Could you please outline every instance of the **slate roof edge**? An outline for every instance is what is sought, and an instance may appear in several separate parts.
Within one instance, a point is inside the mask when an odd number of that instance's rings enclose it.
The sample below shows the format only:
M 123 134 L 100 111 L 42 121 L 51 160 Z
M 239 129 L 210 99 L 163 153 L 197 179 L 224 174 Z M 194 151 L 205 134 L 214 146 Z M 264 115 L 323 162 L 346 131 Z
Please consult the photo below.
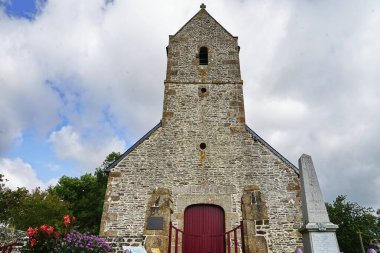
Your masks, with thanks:
M 109 173 L 112 168 L 114 167 L 130 153 L 143 142 L 151 136 L 156 130 L 162 126 L 162 121 L 159 122 L 159 123 L 148 132 L 141 138 L 135 143 L 126 151 L 117 159 L 107 167 L 104 171 L 105 173 Z
M 281 160 L 289 166 L 299 175 L 299 169 L 283 156 L 276 150 L 263 139 L 256 133 L 250 128 L 246 124 L 246 130 L 253 136 L 251 137 L 255 139 L 258 141 L 262 144 L 267 148 L 275 155 Z

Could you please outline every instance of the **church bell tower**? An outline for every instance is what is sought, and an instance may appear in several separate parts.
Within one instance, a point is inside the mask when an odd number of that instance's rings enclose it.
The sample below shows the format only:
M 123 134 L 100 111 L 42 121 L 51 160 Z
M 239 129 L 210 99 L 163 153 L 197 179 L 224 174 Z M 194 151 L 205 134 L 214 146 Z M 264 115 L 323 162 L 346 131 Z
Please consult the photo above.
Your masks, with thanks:
M 107 168 L 108 182 L 100 232 L 120 249 L 120 245 L 144 246 L 149 253 L 159 248 L 162 253 L 177 248 L 179 253 L 212 253 L 239 252 L 254 253 L 289 252 L 301 244 L 301 235 L 298 231 L 302 219 L 298 169 L 282 156 L 246 125 L 241 75 L 240 70 L 238 38 L 232 35 L 210 15 L 202 4 L 200 10 L 176 33 L 170 36 L 167 48 L 167 67 L 164 94 L 162 120 Z M 235 249 L 230 251 L 232 244 Z
M 201 10 L 174 35 L 169 36 L 169 44 L 167 48 L 167 70 L 165 84 L 165 90 L 163 114 L 163 127 L 173 125 L 179 127 L 191 120 L 196 127 L 207 125 L 210 133 L 210 127 L 217 128 L 228 125 L 233 132 L 245 124 L 244 108 L 241 77 L 240 72 L 239 53 L 238 38 L 232 35 L 226 30 L 205 10 L 205 6 L 203 4 Z

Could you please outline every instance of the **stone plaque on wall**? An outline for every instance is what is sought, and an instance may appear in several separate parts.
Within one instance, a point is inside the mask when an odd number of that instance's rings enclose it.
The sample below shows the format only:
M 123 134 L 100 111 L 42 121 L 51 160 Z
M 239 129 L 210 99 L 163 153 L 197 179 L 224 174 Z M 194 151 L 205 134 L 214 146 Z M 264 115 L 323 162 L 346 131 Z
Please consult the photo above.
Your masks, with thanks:
M 148 217 L 147 222 L 147 230 L 163 230 L 163 217 Z

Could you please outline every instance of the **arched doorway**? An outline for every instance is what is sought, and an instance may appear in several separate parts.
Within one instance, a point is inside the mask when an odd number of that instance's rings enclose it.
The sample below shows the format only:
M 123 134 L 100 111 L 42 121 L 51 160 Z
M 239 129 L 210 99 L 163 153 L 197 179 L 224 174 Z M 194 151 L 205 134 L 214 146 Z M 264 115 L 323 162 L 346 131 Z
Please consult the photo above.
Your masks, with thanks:
M 184 220 L 183 249 L 183 253 L 225 253 L 225 224 L 224 210 L 220 206 L 205 204 L 198 204 L 196 205 L 191 205 L 185 209 Z

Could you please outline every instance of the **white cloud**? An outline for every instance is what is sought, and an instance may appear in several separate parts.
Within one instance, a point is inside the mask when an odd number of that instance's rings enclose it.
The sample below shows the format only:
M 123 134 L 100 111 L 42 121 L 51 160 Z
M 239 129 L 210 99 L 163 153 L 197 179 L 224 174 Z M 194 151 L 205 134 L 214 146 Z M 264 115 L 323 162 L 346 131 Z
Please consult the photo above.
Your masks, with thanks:
M 50 179 L 48 182 L 44 182 L 38 178 L 36 173 L 30 164 L 25 162 L 20 158 L 13 159 L 0 158 L 0 174 L 3 174 L 5 179 L 9 181 L 4 182 L 6 186 L 12 189 L 16 189 L 18 187 L 24 187 L 28 189 L 28 190 L 32 190 L 39 186 L 42 189 L 46 189 L 48 186 L 57 184 L 58 179 L 54 178 Z
M 251 110 L 255 118 L 259 118 L 261 124 L 265 125 L 269 128 L 277 128 L 281 125 L 281 128 L 297 128 L 300 122 L 306 118 L 310 112 L 310 111 L 305 103 L 288 98 L 271 98 L 265 97 L 252 103 L 256 105 L 249 109 Z
M 340 194 L 348 194 L 349 199 L 367 205 L 380 207 L 380 197 L 374 190 L 380 183 L 380 171 L 376 168 L 380 161 L 379 155 L 380 147 L 377 141 L 380 131 L 380 101 L 377 97 L 380 93 L 380 75 L 376 66 L 380 66 L 380 43 L 380 36 L 376 29 L 380 24 L 378 12 L 380 5 L 377 1 L 368 1 L 364 4 L 353 1 L 342 3 L 336 2 L 289 2 L 284 2 L 283 15 L 277 26 L 271 23 L 272 15 L 267 15 L 266 24 L 266 34 L 256 34 L 257 29 L 254 24 L 249 26 L 242 23 L 236 24 L 241 48 L 242 72 L 244 79 L 246 117 L 249 125 L 280 152 L 295 164 L 302 153 L 307 153 L 313 156 L 324 190 L 326 199 L 330 201 Z M 257 41 L 265 41 L 273 38 L 275 42 L 260 45 L 255 47 L 250 46 Z M 284 101 L 294 101 L 296 106 L 287 106 Z M 240 16 L 246 17 L 245 10 L 239 9 Z M 252 35 L 247 35 L 246 30 L 252 27 Z M 274 13 L 276 9 L 272 5 L 269 12 Z
M 92 170 L 100 165 L 106 156 L 113 151 L 118 152 L 123 152 L 125 149 L 125 142 L 121 140 L 116 137 L 110 138 L 106 140 L 92 139 L 86 139 L 82 137 L 79 133 L 74 130 L 72 126 L 64 126 L 58 131 L 51 133 L 49 140 L 52 144 L 56 155 L 63 160 L 69 160 L 77 162 L 82 166 L 82 169 L 88 170 Z
M 166 62 L 165 48 L 168 42 L 168 35 L 173 34 L 198 11 L 198 3 L 178 1 L 116 1 L 106 6 L 102 0 L 65 1 L 49 0 L 39 16 L 33 22 L 9 17 L 0 10 L 0 116 L 0 153 L 3 157 L 15 143 L 21 143 L 26 130 L 36 129 L 42 138 L 48 137 L 58 157 L 64 160 L 74 160 L 89 169 L 97 166 L 109 151 L 125 149 L 123 139 L 129 144 L 138 139 L 159 121 L 161 114 Z M 380 36 L 376 29 L 380 26 L 380 2 L 336 1 L 211 1 L 207 2 L 207 10 L 228 30 L 239 38 L 242 75 L 244 80 L 246 119 L 251 127 L 286 157 L 295 163 L 302 152 L 312 155 L 329 201 L 339 194 L 348 194 L 354 196 L 352 200 L 380 207 L 380 197 L 370 194 L 379 183 L 380 171 L 375 169 L 379 161 L 380 146 L 377 141 L 380 137 L 379 96 Z M 336 183 L 334 172 L 343 179 Z M 365 177 L 370 178 L 371 184 L 366 184 Z

